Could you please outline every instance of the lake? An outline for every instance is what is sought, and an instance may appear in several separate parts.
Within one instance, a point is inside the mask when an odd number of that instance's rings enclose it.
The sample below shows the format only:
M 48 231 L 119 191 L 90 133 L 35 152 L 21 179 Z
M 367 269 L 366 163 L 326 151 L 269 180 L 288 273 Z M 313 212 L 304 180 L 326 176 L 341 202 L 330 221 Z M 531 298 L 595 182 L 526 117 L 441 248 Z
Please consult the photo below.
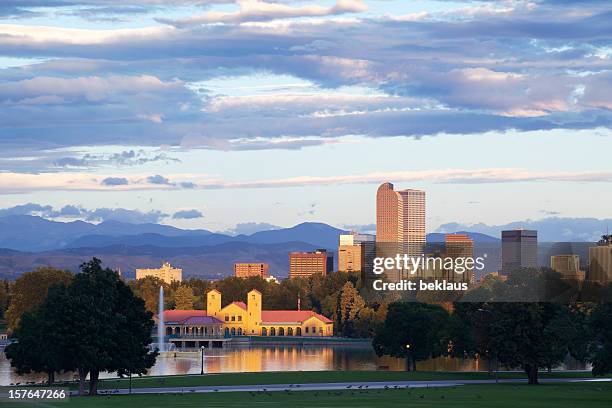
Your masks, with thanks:
M 405 360 L 388 357 L 377 357 L 370 346 L 348 346 L 344 345 L 318 346 L 286 345 L 281 346 L 251 346 L 230 347 L 222 349 L 204 349 L 204 370 L 207 373 L 282 371 L 381 370 L 401 371 L 406 369 Z M 199 374 L 201 369 L 201 357 L 198 352 L 188 353 L 175 353 L 170 352 L 159 358 L 148 374 L 153 375 Z M 486 361 L 475 359 L 462 359 L 442 357 L 417 363 L 417 369 L 423 371 L 487 371 Z M 46 380 L 46 374 L 34 374 L 23 376 L 15 374 L 3 352 L 0 352 L 0 386 L 18 382 L 23 383 L 30 381 L 40 382 Z M 75 378 L 73 373 L 65 373 L 56 376 L 56 380 L 70 380 Z M 581 364 L 571 363 L 560 368 L 569 369 L 583 369 L 588 368 Z M 116 378 L 113 373 L 103 373 L 100 378 Z

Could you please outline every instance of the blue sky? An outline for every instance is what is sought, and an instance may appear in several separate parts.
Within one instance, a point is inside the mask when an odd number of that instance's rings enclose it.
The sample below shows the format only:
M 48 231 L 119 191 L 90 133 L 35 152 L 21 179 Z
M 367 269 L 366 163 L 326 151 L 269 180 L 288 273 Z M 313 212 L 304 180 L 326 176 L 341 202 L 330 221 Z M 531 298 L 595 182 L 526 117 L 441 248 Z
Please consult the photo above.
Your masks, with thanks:
M 612 6 L 606 1 L 585 1 L 578 6 L 566 1 L 373 1 L 147 0 L 43 0 L 7 1 L 0 8 L 0 209 L 31 203 L 50 206 L 57 211 L 44 215 L 58 220 L 84 219 L 95 212 L 97 222 L 118 212 L 137 221 L 158 221 L 186 228 L 206 228 L 219 231 L 236 230 L 237 223 L 288 226 L 304 221 L 320 221 L 339 226 L 371 224 L 374 219 L 374 196 L 378 182 L 391 181 L 399 188 L 422 188 L 428 192 L 428 231 L 447 223 L 498 225 L 521 220 L 560 217 L 611 218 L 612 92 Z

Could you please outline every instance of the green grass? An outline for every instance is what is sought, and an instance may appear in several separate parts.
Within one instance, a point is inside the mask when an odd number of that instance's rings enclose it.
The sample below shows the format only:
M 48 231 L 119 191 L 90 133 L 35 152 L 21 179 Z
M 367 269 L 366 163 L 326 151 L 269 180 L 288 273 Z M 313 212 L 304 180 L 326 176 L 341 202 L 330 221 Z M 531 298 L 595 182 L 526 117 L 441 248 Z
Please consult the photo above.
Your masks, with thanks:
M 612 400 L 612 383 L 580 383 L 578 384 L 548 384 L 536 386 L 504 384 L 496 385 L 479 385 L 461 386 L 449 388 L 372 390 L 364 391 L 353 390 L 308 392 L 239 393 L 149 395 L 82 397 L 74 397 L 66 402 L 12 402 L 1 404 L 5 408 L 37 407 L 96 408 L 100 407 L 125 408 L 137 407 L 156 408 L 176 408 L 205 407 L 209 408 L 256 407 L 260 408 L 291 406 L 292 408 L 333 407 L 375 408 L 404 407 L 501 408 L 540 408 L 544 407 L 565 408 L 609 408 Z
M 376 371 L 300 371 L 296 372 L 229 373 L 200 375 L 188 375 L 132 378 L 132 388 L 174 387 L 212 386 L 227 385 L 282 384 L 346 382 L 393 381 L 412 380 L 416 381 L 466 379 L 490 379 L 495 378 L 484 372 L 410 372 Z M 581 378 L 592 377 L 590 372 L 573 372 L 566 372 L 540 373 L 540 378 Z M 130 382 L 126 379 L 108 379 L 100 381 L 99 389 L 105 389 L 128 388 Z M 518 372 L 511 373 L 500 373 L 498 378 L 526 378 L 525 374 Z M 76 389 L 76 384 L 71 384 L 69 388 Z

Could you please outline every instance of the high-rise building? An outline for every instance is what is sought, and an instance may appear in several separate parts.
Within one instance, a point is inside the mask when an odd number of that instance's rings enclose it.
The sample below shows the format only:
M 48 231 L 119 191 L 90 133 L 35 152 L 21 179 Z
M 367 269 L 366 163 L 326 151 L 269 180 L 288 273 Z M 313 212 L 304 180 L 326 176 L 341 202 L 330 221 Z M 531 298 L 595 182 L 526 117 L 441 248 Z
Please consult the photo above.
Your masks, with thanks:
M 269 277 L 269 263 L 234 263 L 234 276 L 236 277 L 243 278 L 255 276 L 259 276 L 265 279 Z
M 178 268 L 173 268 L 168 262 L 164 262 L 161 268 L 151 269 L 136 269 L 136 279 L 141 279 L 147 277 L 155 277 L 160 279 L 166 283 L 169 284 L 174 281 L 181 282 L 182 280 L 182 269 Z
M 463 258 L 465 264 L 465 259 L 469 258 L 474 259 L 474 241 L 466 234 L 445 234 L 445 246 L 446 256 L 455 259 Z M 458 273 L 455 271 L 451 271 L 452 275 L 449 276 L 452 280 L 468 282 L 469 283 L 475 283 L 473 268 L 468 268 L 462 273 Z
M 375 251 L 375 236 L 368 234 L 360 234 L 352 231 L 350 234 L 341 234 L 339 237 L 338 262 L 338 270 L 345 272 L 359 272 L 363 275 L 372 271 Z
M 425 212 L 426 204 L 424 191 L 411 189 L 395 191 L 393 184 L 387 182 L 378 187 L 376 199 L 376 257 L 393 257 L 397 254 L 406 254 L 412 257 L 417 257 L 423 254 L 426 242 L 425 223 Z M 396 271 L 387 274 L 388 278 L 396 281 L 406 277 L 406 271 Z
M 537 231 L 533 230 L 516 229 L 514 230 L 502 231 L 502 274 L 507 275 L 514 269 L 532 267 L 537 267 Z
M 580 270 L 580 262 L 579 255 L 571 254 L 562 254 L 560 255 L 554 255 L 550 257 L 550 263 L 551 269 L 560 274 L 561 274 L 564 279 L 568 279 L 583 280 L 585 275 Z
M 312 252 L 291 252 L 289 256 L 290 267 L 289 276 L 290 278 L 303 277 L 308 277 L 315 274 L 325 275 L 333 270 L 333 254 L 329 253 L 324 249 L 319 249 Z
M 588 280 L 606 284 L 607 283 L 612 282 L 612 235 L 604 235 L 598 245 L 589 248 L 589 263 Z

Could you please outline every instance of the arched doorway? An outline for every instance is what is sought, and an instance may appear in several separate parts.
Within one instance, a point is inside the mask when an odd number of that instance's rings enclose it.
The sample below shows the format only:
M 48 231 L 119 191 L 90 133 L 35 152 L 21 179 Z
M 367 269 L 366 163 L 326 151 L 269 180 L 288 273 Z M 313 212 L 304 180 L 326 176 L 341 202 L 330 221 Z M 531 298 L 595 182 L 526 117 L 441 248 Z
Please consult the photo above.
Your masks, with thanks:
M 273 326 L 270 330 L 270 336 L 276 336 L 276 330 Z
M 267 336 L 267 328 L 263 327 L 262 330 L 261 335 L 263 336 Z
M 289 327 L 287 330 L 287 335 L 289 336 L 293 336 L 293 328 Z
M 173 333 L 173 328 L 171 327 L 167 327 L 166 330 L 166 335 L 172 335 Z
M 284 328 L 282 326 L 280 329 L 279 327 L 278 334 L 280 336 L 284 336 L 285 334 Z
M 238 333 L 237 331 L 238 336 L 242 336 L 243 334 L 242 328 L 238 328 Z
M 231 334 L 232 336 L 236 335 L 236 329 L 234 328 L 231 329 Z
M 302 335 L 302 331 L 301 327 L 298 327 L 296 330 L 296 334 L 297 336 L 301 336 Z
M 230 333 L 229 328 L 226 327 L 224 330 L 224 335 L 225 337 L 229 337 Z

